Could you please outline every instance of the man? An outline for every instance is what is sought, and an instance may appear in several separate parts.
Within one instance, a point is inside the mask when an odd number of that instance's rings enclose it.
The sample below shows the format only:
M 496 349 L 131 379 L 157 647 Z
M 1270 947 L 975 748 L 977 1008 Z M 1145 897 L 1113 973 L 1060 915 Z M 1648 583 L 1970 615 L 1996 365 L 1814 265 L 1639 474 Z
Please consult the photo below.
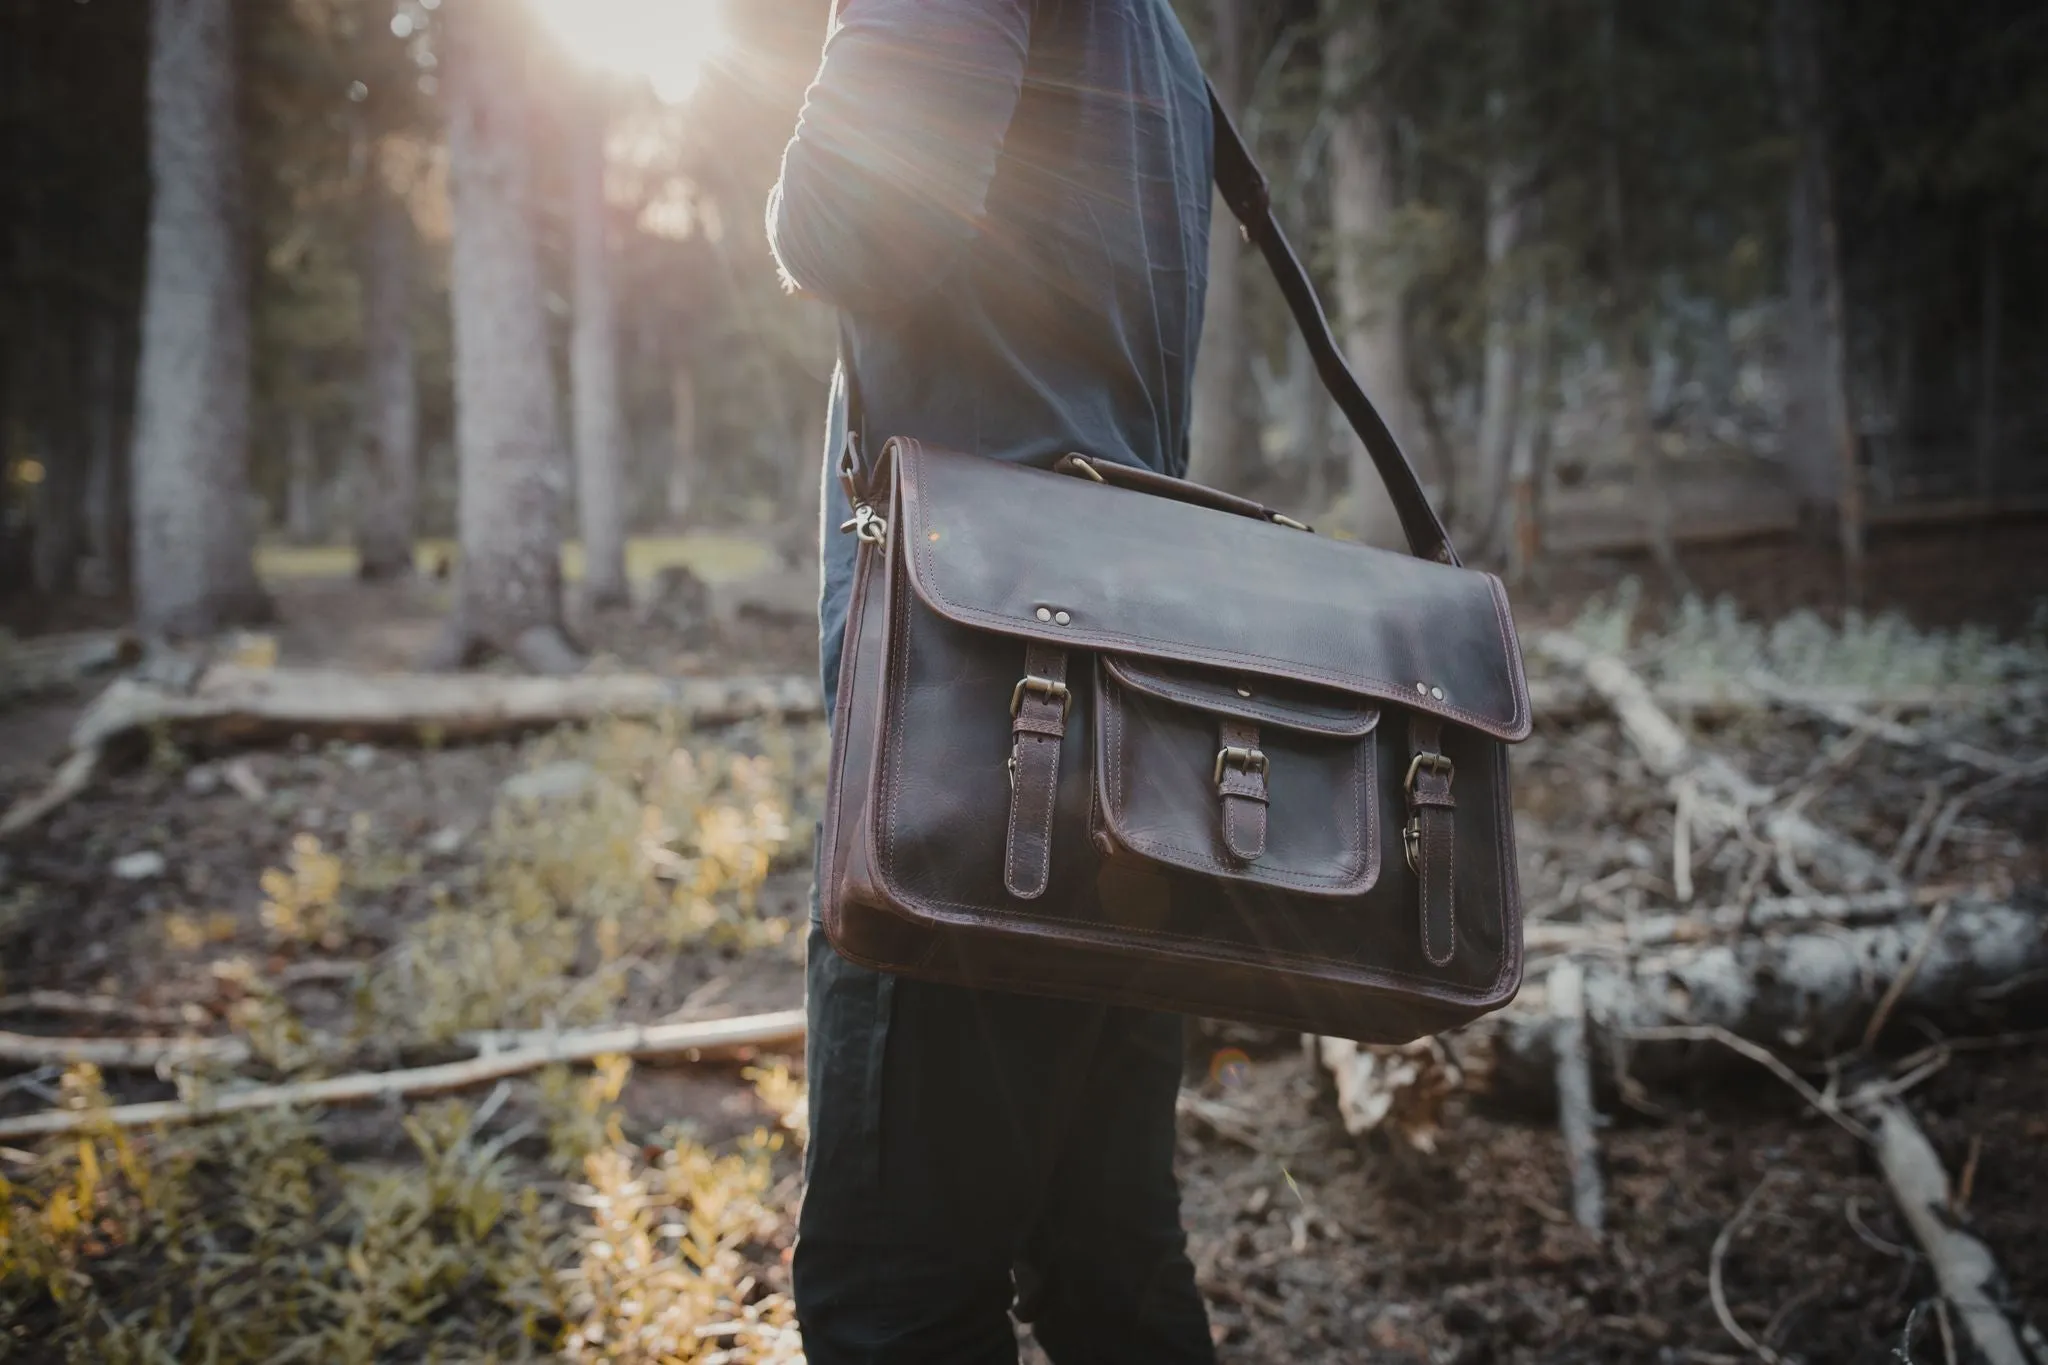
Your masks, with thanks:
M 844 350 L 834 389 L 832 450 L 844 439 L 851 386 L 866 453 L 900 432 L 943 447 L 1042 465 L 1071 450 L 1178 475 L 1185 470 L 1190 388 L 1202 311 L 1211 189 L 1210 109 L 1197 59 L 1167 0 L 843 0 L 768 210 L 770 239 L 789 282 L 839 308 Z M 1182 1035 L 1178 1017 L 895 979 L 840 960 L 813 919 L 808 977 L 811 1144 L 794 1271 L 798 1313 L 811 1365 L 1014 1362 L 1013 1304 L 1058 1365 L 1171 1365 L 1214 1360 L 1210 1334 L 1186 1254 L 1172 1163 Z M 828 697 L 836 688 L 852 568 L 853 538 L 831 533 L 849 511 L 828 471 L 821 658 Z

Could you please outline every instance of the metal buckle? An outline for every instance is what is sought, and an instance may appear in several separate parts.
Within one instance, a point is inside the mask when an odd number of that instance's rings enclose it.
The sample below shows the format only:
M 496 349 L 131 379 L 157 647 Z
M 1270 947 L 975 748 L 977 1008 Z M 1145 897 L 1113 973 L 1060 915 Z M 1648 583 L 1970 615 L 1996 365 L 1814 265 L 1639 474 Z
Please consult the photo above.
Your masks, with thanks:
M 874 543 L 881 543 L 886 540 L 889 524 L 866 503 L 855 504 L 853 517 L 841 524 L 839 530 L 843 533 L 853 531 L 859 540 Z
M 1402 832 L 1402 842 L 1407 863 L 1411 872 L 1419 872 L 1420 821 L 1419 817 L 1410 819 L 1404 826 Z
M 1013 690 L 1010 708 L 1013 718 L 1019 714 L 1025 693 L 1029 692 L 1041 694 L 1060 703 L 1062 725 L 1066 720 L 1071 707 L 1071 693 L 1065 683 L 1035 675 L 1027 675 L 1018 682 Z
M 1279 513 L 1275 512 L 1269 514 L 1270 520 L 1276 525 L 1313 534 L 1313 528 L 1307 524 L 1295 519 Z
M 1412 799 L 1414 795 L 1416 778 L 1419 771 L 1425 768 L 1444 777 L 1447 785 L 1454 779 L 1455 766 L 1447 756 L 1429 751 L 1414 754 L 1404 779 L 1404 791 Z
M 1254 772 L 1264 775 L 1269 771 L 1268 759 L 1261 749 L 1253 747 L 1227 746 L 1219 750 L 1215 761 L 1212 780 L 1220 787 L 1226 767 L 1237 767 L 1248 773 Z

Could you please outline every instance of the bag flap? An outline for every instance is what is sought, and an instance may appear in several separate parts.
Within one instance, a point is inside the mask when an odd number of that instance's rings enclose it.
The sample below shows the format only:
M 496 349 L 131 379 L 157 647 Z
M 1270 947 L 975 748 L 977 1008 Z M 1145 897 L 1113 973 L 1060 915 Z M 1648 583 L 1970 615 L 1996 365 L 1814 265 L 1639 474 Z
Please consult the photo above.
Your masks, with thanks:
M 899 437 L 892 441 L 899 485 L 899 530 L 915 591 L 932 610 L 962 625 L 1110 653 L 1327 687 L 1437 714 L 1507 742 L 1527 738 L 1532 723 L 1519 650 L 1501 583 L 1489 574 L 1353 544 L 1049 471 L 941 450 Z
M 1231 716 L 1260 724 L 1331 737 L 1361 737 L 1378 725 L 1380 709 L 1358 696 L 1266 676 L 1233 678 L 1190 666 L 1103 655 L 1099 661 L 1112 678 L 1126 689 L 1216 715 Z

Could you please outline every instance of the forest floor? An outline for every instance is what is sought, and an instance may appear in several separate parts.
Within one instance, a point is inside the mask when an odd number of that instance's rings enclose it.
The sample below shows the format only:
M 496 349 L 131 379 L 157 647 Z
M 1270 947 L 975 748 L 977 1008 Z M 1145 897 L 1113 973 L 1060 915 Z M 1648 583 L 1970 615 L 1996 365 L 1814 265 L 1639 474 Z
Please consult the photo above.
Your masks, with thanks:
M 426 1056 L 466 1029 L 745 1015 L 799 1004 L 811 824 L 822 797 L 822 727 L 749 723 L 702 735 L 618 724 L 445 749 L 309 743 L 218 755 L 159 745 L 0 850 L 0 998 L 57 991 L 256 1040 L 259 1070 L 301 1076 L 317 1040 L 349 1039 L 351 1064 L 398 1065 L 388 1035 Z M 1730 1069 L 1658 1088 L 1634 1110 L 1605 1094 L 1608 1236 L 1599 1242 L 1572 1224 L 1564 1150 L 1550 1115 L 1461 1095 L 1433 1152 L 1343 1133 L 1323 1079 L 1290 1034 L 1205 1023 L 1190 1029 L 1188 1088 L 1232 1118 L 1185 1118 L 1180 1157 L 1191 1250 L 1227 1362 L 1701 1362 L 1749 1359 L 1719 1323 L 1707 1284 L 1717 1239 L 1755 1194 L 1723 1254 L 1724 1293 L 1736 1318 L 1787 1359 L 1867 1365 L 1895 1360 L 1912 1311 L 1937 1291 L 1870 1158 L 1851 1137 L 1755 1073 Z M 2048 1319 L 2048 1045 L 1964 1055 L 1914 1093 L 1915 1109 L 1950 1173 L 1971 1167 L 1968 1216 L 2005 1269 L 2016 1304 Z M 613 1095 L 577 1099 L 584 1126 L 613 1124 L 650 1171 L 701 1154 L 756 1152 L 761 1217 L 722 1244 L 753 1266 L 741 1296 L 784 1290 L 795 1150 L 747 1145 L 792 1119 L 787 1073 L 765 1056 L 745 1065 L 638 1065 Z M 2048 581 L 2036 523 L 1885 534 L 1874 544 L 1865 604 L 1944 631 L 1977 622 L 2002 639 L 2040 631 Z M 417 1334 L 386 1338 L 358 1358 L 516 1358 L 527 1326 L 617 1322 L 639 1310 L 607 1290 L 590 1249 L 617 1231 L 565 1211 L 547 1228 L 574 1302 L 512 1311 L 540 1283 L 494 1267 L 488 1283 L 436 1280 Z M 173 1287 L 110 1234 L 58 1256 L 73 1296 L 10 1289 L 0 1246 L 0 1359 L 159 1358 L 86 1319 L 154 1321 L 225 1288 Z M 295 572 L 274 578 L 282 661 L 399 668 L 431 639 L 443 598 L 436 583 L 377 589 Z M 647 612 L 579 623 L 602 666 L 685 673 L 806 671 L 815 665 L 810 623 L 784 612 L 688 635 Z M 556 1076 L 501 1086 L 459 1143 L 496 1135 L 491 1179 L 546 1192 L 609 1187 Z M 1840 600 L 1831 557 L 1781 540 L 1689 552 L 1692 585 L 1764 620 Z M 350 1192 L 363 1172 L 436 1166 L 435 1145 L 391 1105 L 317 1115 L 302 1134 Z M 1639 619 L 1664 620 L 1677 597 L 1638 562 L 1612 558 L 1565 563 L 1517 603 L 1525 624 L 1565 621 L 1640 573 Z M 1990 866 L 2038 899 L 2048 807 L 2038 791 L 1985 812 L 1958 836 L 1952 860 Z M 0 806 L 41 781 L 85 692 L 0 711 Z M 316 1174 L 294 1256 L 339 1283 L 372 1279 L 350 1258 L 377 1244 L 358 1194 L 324 1196 Z M 0 1202 L 54 1246 L 53 1190 L 79 1176 L 79 1156 L 0 1145 Z M 1577 800 L 1560 738 L 1541 734 L 1519 769 L 1517 800 L 1546 825 Z M 1912 774 L 1824 798 L 1860 837 L 1895 836 L 1918 789 Z M 76 1078 L 0 1064 L 0 1120 L 62 1103 Z M 337 1307 L 309 1298 L 289 1342 L 316 1359 L 345 1359 Z M 60 1033 L 156 1031 L 15 1008 L 0 1029 Z M 1823 748 L 1817 729 L 1758 766 L 1766 782 L 1798 775 Z M 112 1102 L 171 1097 L 176 1087 L 145 1072 L 107 1072 Z M 691 869 L 675 875 L 616 874 L 650 849 Z M 1942 1360 L 1939 1338 L 1923 1320 L 1911 1359 Z M 1555 868 L 1528 874 L 1531 903 L 1557 891 Z M 585 1360 L 608 1356 L 590 1328 L 567 1352 Z M 729 1339 L 726 1360 L 784 1359 Z M 313 1244 L 337 1238 L 353 1250 L 322 1262 Z

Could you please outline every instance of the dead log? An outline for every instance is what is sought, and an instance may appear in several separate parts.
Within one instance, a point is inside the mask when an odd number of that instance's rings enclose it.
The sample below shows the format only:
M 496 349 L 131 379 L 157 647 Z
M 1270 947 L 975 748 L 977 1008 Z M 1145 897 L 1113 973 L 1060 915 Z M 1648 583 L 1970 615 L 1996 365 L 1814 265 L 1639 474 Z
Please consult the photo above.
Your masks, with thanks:
M 122 1037 L 118 1038 L 49 1037 L 0 1031 L 0 1064 L 35 1066 L 91 1064 L 105 1069 L 150 1070 L 205 1064 L 233 1067 L 245 1063 L 252 1055 L 248 1044 L 237 1038 Z
M 1970 715 L 2002 715 L 2015 706 L 2036 703 L 2048 696 L 2048 686 L 2038 682 L 1942 687 L 1895 687 L 1846 684 L 1798 684 L 1776 679 L 1768 694 L 1741 678 L 1663 681 L 1649 686 L 1654 702 L 1670 713 L 1720 719 L 1782 708 L 1806 709 L 1814 712 Z M 1607 700 L 1578 674 L 1573 673 L 1531 676 L 1528 683 L 1532 708 L 1539 718 L 1554 723 L 1577 721 L 1609 709 Z
M 2001 1304 L 2012 1301 L 1991 1251 L 1961 1225 L 1946 1172 L 1933 1147 L 1902 1100 L 1879 1089 L 1852 1098 L 1851 1105 L 1872 1126 L 1874 1149 L 1887 1182 L 1902 1213 L 1933 1268 L 1944 1298 L 1953 1305 L 1966 1335 L 1986 1365 L 2048 1365 L 2022 1341 L 2023 1335 L 2038 1338 L 2025 1324 L 2009 1320 Z
M 0 704 L 49 692 L 64 690 L 87 679 L 136 662 L 143 655 L 139 639 L 128 631 L 91 631 L 0 642 Z
M 470 740 L 598 719 L 673 716 L 692 726 L 716 726 L 756 717 L 815 718 L 823 711 L 817 683 L 808 676 L 669 678 L 638 674 L 537 677 L 466 674 L 355 673 L 335 670 L 255 668 L 221 663 L 207 669 L 188 692 L 136 679 L 118 679 L 80 716 L 71 736 L 71 754 L 45 791 L 26 798 L 0 818 L 0 836 L 11 834 L 39 820 L 88 785 L 110 745 L 144 732 L 196 747 L 216 749 L 305 734 L 323 738 L 411 743 Z
M 198 1100 L 149 1102 L 96 1110 L 54 1110 L 0 1122 L 0 1141 L 13 1141 L 93 1129 L 193 1122 L 259 1110 L 295 1106 L 358 1103 L 460 1090 L 551 1065 L 586 1062 L 602 1056 L 623 1054 L 637 1058 L 678 1057 L 700 1060 L 732 1055 L 738 1049 L 788 1046 L 801 1040 L 806 1029 L 803 1009 L 688 1023 L 567 1031 L 511 1049 L 494 1051 L 464 1061 L 396 1071 L 355 1073 L 321 1080 L 221 1091 Z
M 1821 1058 L 1855 1045 L 1892 986 L 1903 980 L 1890 1008 L 1948 1016 L 1961 1012 L 1977 992 L 2048 970 L 2048 915 L 2032 908 L 1984 902 L 1955 902 L 1947 914 L 1701 945 L 1679 945 L 1630 960 L 1584 959 L 1586 1026 L 1595 1052 L 1644 1075 L 1677 1071 L 1689 1065 L 1698 1050 L 1635 1046 L 1635 1034 L 1678 1026 L 1714 1026 L 1792 1057 Z M 1533 983 L 1495 1023 L 1467 1041 L 1489 1050 L 1495 1088 L 1546 1092 L 1555 1073 L 1557 1021 L 1545 983 Z
M 1773 792 L 1750 779 L 1726 759 L 1698 748 L 1660 706 L 1644 680 L 1618 658 L 1595 651 L 1578 638 L 1555 630 L 1536 634 L 1532 646 L 1545 657 L 1578 670 L 1615 713 L 1631 743 L 1653 773 L 1664 779 L 1675 797 L 1688 791 L 1687 809 L 1709 836 L 1746 831 L 1755 821 L 1766 839 L 1794 857 L 1824 868 L 1847 890 L 1898 883 L 1898 876 L 1883 859 L 1857 843 L 1819 825 L 1795 809 L 1773 805 Z
M 1782 681 L 1765 674 L 1754 673 L 1746 680 L 1761 696 L 1772 702 L 1810 713 L 1846 729 L 1869 733 L 1897 747 L 1927 749 L 1955 763 L 1997 776 L 2017 773 L 2024 766 L 2017 760 L 1964 743 L 1924 733 L 1909 726 L 1868 713 L 1865 707 L 1803 695 Z
M 1742 935 L 1760 935 L 1798 927 L 1884 923 L 1924 912 L 1945 901 L 1983 899 L 1978 888 L 1952 885 L 1929 885 L 1840 895 L 1762 897 L 1749 904 L 1731 904 L 1694 911 L 1639 915 L 1630 919 L 1564 923 L 1540 921 L 1525 926 L 1525 946 L 1531 954 L 1558 952 L 1621 954 L 1678 944 L 1695 944 Z

